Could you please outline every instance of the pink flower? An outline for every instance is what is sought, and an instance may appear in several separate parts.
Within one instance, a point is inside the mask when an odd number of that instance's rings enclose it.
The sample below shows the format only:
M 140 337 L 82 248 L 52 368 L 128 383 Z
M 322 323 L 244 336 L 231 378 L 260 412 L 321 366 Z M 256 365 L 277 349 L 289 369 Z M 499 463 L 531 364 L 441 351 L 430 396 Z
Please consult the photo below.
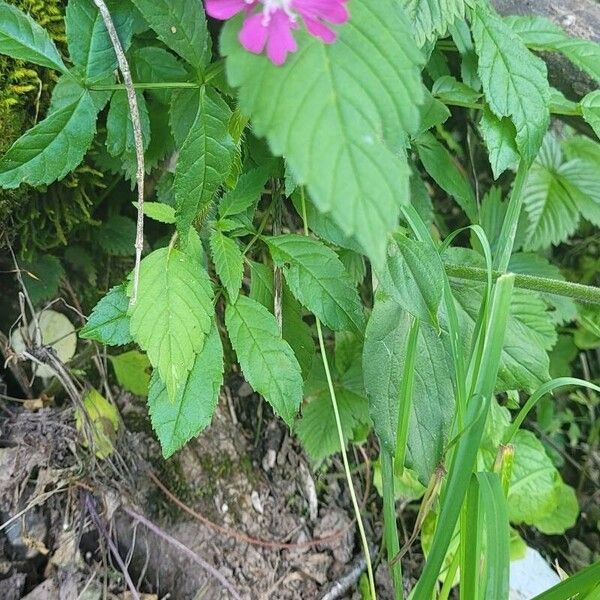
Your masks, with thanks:
M 336 32 L 325 24 L 328 23 L 339 25 L 344 23 L 350 18 L 346 7 L 347 0 L 206 0 L 206 12 L 214 18 L 225 20 L 241 12 L 247 13 L 239 37 L 241 44 L 252 53 L 261 54 L 265 48 L 268 58 L 275 64 L 280 65 L 284 63 L 288 53 L 297 51 L 297 45 L 292 33 L 298 26 L 298 16 L 302 19 L 308 32 L 326 43 L 333 43 L 337 36 Z M 259 12 L 253 9 L 262 4 L 262 8 Z

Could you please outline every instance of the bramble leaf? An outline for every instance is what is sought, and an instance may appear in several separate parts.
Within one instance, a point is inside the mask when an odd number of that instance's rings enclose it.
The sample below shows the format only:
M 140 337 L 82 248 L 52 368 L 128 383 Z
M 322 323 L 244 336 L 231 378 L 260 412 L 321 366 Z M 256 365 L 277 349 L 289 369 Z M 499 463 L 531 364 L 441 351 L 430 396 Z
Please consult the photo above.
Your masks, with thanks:
M 243 257 L 237 243 L 217 229 L 215 229 L 211 232 L 210 239 L 210 247 L 216 271 L 223 284 L 227 290 L 230 300 L 235 303 L 241 287 L 244 269 Z
M 488 150 L 490 163 L 494 177 L 494 179 L 498 179 L 506 170 L 517 165 L 519 159 L 519 155 L 515 141 L 516 131 L 514 125 L 508 117 L 499 118 L 486 106 L 482 112 L 481 120 L 479 124 L 482 135 Z
M 596 90 L 586 95 L 580 102 L 584 118 L 593 129 L 597 137 L 600 137 L 600 90 Z
M 213 312 L 211 283 L 203 266 L 177 249 L 162 248 L 153 252 L 142 260 L 140 271 L 139 287 L 137 303 L 131 309 L 131 333 L 134 339 L 147 353 L 151 363 L 158 372 L 166 386 L 169 398 L 173 399 L 178 389 L 185 381 L 198 353 L 202 350 L 206 336 L 209 332 Z
M 28 131 L 17 140 L 0 160 L 0 187 L 12 189 L 24 183 L 34 186 L 46 185 L 61 179 L 79 165 L 92 141 L 96 131 L 96 117 L 98 109 L 88 91 L 83 91 L 78 100 L 56 111 Z
M 86 324 L 79 333 L 80 338 L 94 340 L 100 343 L 108 345 L 124 345 L 130 343 L 133 339 L 130 333 L 130 318 L 127 313 L 129 305 L 129 299 L 122 284 L 112 288 L 95 306 Z
M 259 200 L 270 174 L 270 169 L 266 166 L 262 166 L 242 174 L 239 178 L 236 187 L 224 195 L 219 204 L 219 214 L 221 218 L 227 218 L 242 213 L 252 205 Z
M 404 7 L 414 26 L 414 36 L 419 46 L 423 46 L 426 41 L 432 41 L 438 36 L 443 36 L 447 33 L 448 27 L 453 24 L 456 19 L 462 19 L 465 14 L 465 5 L 469 2 L 464 0 L 401 0 L 401 5 Z
M 331 218 L 347 235 L 352 236 L 368 251 L 370 258 L 381 267 L 385 255 L 388 233 L 396 228 L 400 205 L 408 196 L 408 170 L 405 159 L 401 154 L 405 132 L 412 132 L 419 124 L 418 104 L 423 96 L 419 73 L 422 57 L 411 41 L 410 27 L 393 0 L 353 0 L 352 19 L 339 29 L 339 37 L 335 44 L 327 45 L 303 32 L 295 32 L 300 50 L 289 57 L 284 66 L 275 66 L 266 57 L 250 54 L 237 40 L 242 17 L 232 19 L 222 28 L 221 51 L 227 57 L 226 70 L 230 84 L 239 88 L 240 109 L 251 117 L 254 131 L 258 136 L 266 136 L 274 155 L 284 155 L 299 185 L 305 184 L 316 207 Z
M 97 242 L 107 254 L 115 256 L 129 256 L 135 254 L 136 223 L 130 218 L 120 215 L 114 215 L 93 232 L 94 238 Z
M 271 238 L 267 240 L 273 259 L 283 270 L 287 284 L 298 301 L 316 315 L 325 325 L 335 331 L 342 330 L 353 330 L 362 331 L 364 324 L 364 316 L 359 296 L 351 279 L 335 252 L 321 242 L 306 236 L 290 234 Z
M 214 320 L 201 353 L 196 355 L 193 366 L 183 384 L 178 388 L 175 398 L 171 399 L 157 371 L 153 373 L 148 394 L 148 405 L 153 428 L 160 442 L 164 458 L 168 458 L 181 448 L 191 439 L 209 426 L 218 402 L 220 388 L 223 380 L 223 348 L 217 326 Z
M 107 130 L 106 143 L 107 150 L 111 155 L 116 157 L 128 153 L 135 153 L 135 144 L 133 127 L 130 116 L 129 105 L 126 92 L 125 90 L 118 90 L 113 93 L 108 112 L 106 126 Z M 143 93 L 139 91 L 136 93 L 144 148 L 146 150 L 150 142 L 150 124 L 148 111 L 145 99 Z
M 277 414 L 291 427 L 302 400 L 303 392 L 301 369 L 290 346 L 281 336 L 276 319 L 264 306 L 245 296 L 239 296 L 235 304 L 228 304 L 225 313 L 225 321 L 231 342 L 243 372 L 250 385 L 269 402 Z

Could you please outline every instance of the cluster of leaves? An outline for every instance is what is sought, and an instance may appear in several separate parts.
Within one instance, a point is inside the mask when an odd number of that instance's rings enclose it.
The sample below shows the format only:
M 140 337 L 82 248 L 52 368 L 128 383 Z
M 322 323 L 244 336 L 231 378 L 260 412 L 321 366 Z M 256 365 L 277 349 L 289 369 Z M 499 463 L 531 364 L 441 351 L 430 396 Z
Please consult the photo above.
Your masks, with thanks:
M 410 386 L 411 400 L 406 417 L 406 464 L 422 485 L 427 485 L 459 439 L 474 437 L 478 472 L 473 485 L 482 500 L 501 488 L 492 471 L 497 452 L 511 426 L 511 412 L 494 401 L 472 421 L 489 416 L 485 427 L 459 430 L 463 398 L 481 374 L 460 371 L 458 356 L 487 356 L 482 329 L 492 301 L 491 269 L 545 277 L 547 292 L 516 290 L 504 314 L 498 356 L 483 390 L 502 394 L 517 409 L 519 394 L 531 394 L 551 379 L 551 353 L 576 319 L 592 333 L 598 330 L 598 311 L 552 293 L 552 282 L 564 279 L 550 259 L 552 248 L 570 239 L 582 220 L 600 226 L 600 144 L 562 127 L 549 132 L 552 113 L 580 116 L 598 133 L 600 122 L 598 91 L 574 103 L 549 86 L 545 63 L 529 49 L 560 52 L 600 82 L 598 46 L 568 37 L 558 27 L 538 18 L 500 18 L 487 3 L 464 0 L 351 0 L 351 19 L 332 46 L 298 32 L 299 49 L 282 68 L 244 50 L 238 42 L 239 18 L 230 19 L 219 34 L 219 57 L 200 5 L 184 0 L 134 0 L 108 4 L 136 83 L 147 172 L 157 181 L 155 201 L 145 202 L 144 213 L 160 231 L 141 263 L 138 296 L 132 304 L 132 277 L 113 287 L 94 309 L 80 336 L 113 346 L 136 344 L 144 353 L 132 349 L 111 359 L 118 378 L 135 393 L 146 393 L 153 426 L 167 458 L 210 424 L 223 379 L 226 336 L 249 383 L 297 434 L 316 463 L 340 449 L 331 394 L 336 395 L 343 442 L 362 442 L 373 426 L 384 454 L 398 455 L 403 435 L 400 399 Z M 98 168 L 133 181 L 136 169 L 135 143 L 125 88 L 116 79 L 117 60 L 100 14 L 89 0 L 70 0 L 66 16 L 68 61 L 62 57 L 44 30 L 15 8 L 0 2 L 0 52 L 56 70 L 60 74 L 46 118 L 20 138 L 0 161 L 0 186 L 48 185 L 72 172 L 88 152 Z M 515 457 L 507 477 L 508 507 L 505 525 L 526 523 L 550 534 L 572 527 L 579 511 L 574 492 L 562 479 L 546 449 L 530 431 L 510 434 Z M 461 161 L 465 157 L 451 127 L 456 113 L 475 121 L 476 144 L 487 149 L 489 168 L 473 183 Z M 116 214 L 97 231 L 97 244 L 117 255 L 133 249 L 134 222 Z M 471 225 L 471 250 L 439 242 L 447 229 L 443 213 L 431 203 L 433 197 L 451 197 L 462 224 Z M 333 343 L 322 356 L 315 353 L 315 334 L 323 323 Z M 510 202 L 502 198 L 514 169 L 517 173 Z M 490 277 L 448 276 L 460 269 Z M 445 56 L 448 47 L 459 56 L 452 66 Z M 417 321 L 412 351 L 406 339 Z M 479 199 L 479 184 L 487 184 L 487 193 Z

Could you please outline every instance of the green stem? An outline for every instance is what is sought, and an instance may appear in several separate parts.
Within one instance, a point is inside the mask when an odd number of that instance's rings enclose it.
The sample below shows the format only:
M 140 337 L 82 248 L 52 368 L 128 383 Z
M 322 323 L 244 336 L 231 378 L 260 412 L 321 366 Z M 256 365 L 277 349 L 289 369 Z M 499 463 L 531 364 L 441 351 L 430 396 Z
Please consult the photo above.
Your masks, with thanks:
M 380 454 L 381 461 L 383 496 L 384 526 L 384 534 L 388 560 L 391 562 L 400 553 L 400 546 L 397 527 L 395 501 L 394 476 L 394 458 L 392 454 L 382 446 L 381 455 Z M 391 573 L 396 600 L 402 600 L 404 597 L 401 564 L 400 559 L 391 565 Z
M 600 288 L 564 281 L 544 277 L 520 274 L 515 274 L 515 288 L 541 292 L 558 296 L 570 298 L 576 301 L 583 303 L 600 305 Z M 465 280 L 487 282 L 488 271 L 482 268 L 450 263 L 445 263 L 445 269 L 448 276 Z M 493 271 L 492 275 L 494 282 L 503 274 L 498 271 Z
M 197 82 L 148 82 L 144 83 L 140 82 L 141 83 L 134 83 L 133 87 L 140 90 L 161 89 L 195 89 L 199 88 L 204 84 Z M 88 89 L 95 91 L 110 91 L 125 90 L 126 88 L 124 84 L 91 84 Z

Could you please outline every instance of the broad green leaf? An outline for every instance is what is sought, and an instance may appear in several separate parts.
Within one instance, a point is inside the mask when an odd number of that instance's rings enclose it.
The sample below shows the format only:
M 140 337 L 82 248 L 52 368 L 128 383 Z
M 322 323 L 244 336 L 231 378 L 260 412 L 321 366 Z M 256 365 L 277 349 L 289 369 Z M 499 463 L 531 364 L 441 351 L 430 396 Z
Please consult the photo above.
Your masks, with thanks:
M 125 90 L 118 90 L 113 93 L 108 112 L 106 126 L 107 130 L 106 145 L 108 152 L 113 156 L 120 156 L 125 153 L 135 153 L 135 143 L 133 127 L 131 120 L 128 100 L 127 95 Z M 145 99 L 142 92 L 138 91 L 136 92 L 142 134 L 144 145 L 144 150 L 147 150 L 150 140 L 150 124 L 148 111 Z
M 159 222 L 167 224 L 175 224 L 175 211 L 173 207 L 161 202 L 144 202 L 144 215 Z M 137 202 L 132 203 L 137 207 Z
M 223 349 L 217 325 L 214 320 L 202 351 L 196 357 L 192 368 L 186 380 L 178 389 L 174 399 L 169 398 L 166 388 L 155 370 L 152 376 L 148 396 L 149 410 L 153 428 L 161 444 L 162 452 L 165 459 L 171 456 L 191 439 L 209 426 L 219 399 L 219 393 L 223 378 Z
M 201 72 L 209 61 L 211 56 L 211 45 L 202 0 L 132 0 L 150 26 L 156 33 L 159 39 L 196 69 Z
M 221 218 L 227 218 L 242 213 L 260 199 L 267 181 L 271 173 L 271 169 L 267 166 L 262 166 L 245 173 L 239 177 L 236 187 L 224 195 L 219 204 L 219 214 Z
M 129 305 L 129 299 L 122 284 L 112 288 L 98 303 L 94 308 L 86 324 L 78 335 L 84 339 L 90 339 L 106 345 L 124 345 L 133 341 L 130 332 L 130 319 L 127 313 Z
M 464 18 L 465 12 L 465 6 L 469 2 L 464 0 L 400 0 L 401 5 L 404 7 L 414 26 L 413 34 L 419 46 L 423 46 L 426 41 L 433 41 L 439 36 L 443 37 L 447 32 L 449 26 L 453 24 L 455 20 Z
M 447 75 L 439 78 L 434 82 L 432 89 L 432 94 L 443 102 L 450 104 L 463 105 L 469 107 L 477 103 L 483 95 L 464 83 L 457 80 L 452 76 Z
M 303 308 L 293 296 L 284 281 L 282 295 L 282 336 L 288 343 L 292 349 L 301 367 L 303 376 L 307 375 L 311 368 L 315 354 L 315 345 L 310 327 L 303 319 Z M 250 262 L 251 277 L 250 298 L 260 303 L 272 313 L 274 312 L 273 280 L 273 269 L 262 263 Z
M 417 474 L 422 483 L 427 484 L 445 449 L 454 415 L 454 396 L 451 361 L 444 347 L 443 339 L 432 328 L 425 325 L 420 328 L 415 367 L 414 390 L 408 437 L 408 464 Z M 395 449 L 398 418 L 398 402 L 401 379 L 406 358 L 406 345 L 412 317 L 382 291 L 376 294 L 376 302 L 366 329 L 363 357 L 364 380 L 375 430 L 384 446 L 392 453 Z
M 136 350 L 132 350 L 121 354 L 109 356 L 112 365 L 118 382 L 124 389 L 136 395 L 147 396 L 149 387 L 150 377 L 149 371 L 150 363 L 146 355 Z
M 600 138 L 600 90 L 596 90 L 585 96 L 580 102 L 584 118 L 593 129 L 597 136 Z
M 111 217 L 97 229 L 92 232 L 95 240 L 102 248 L 106 253 L 115 256 L 129 256 L 135 254 L 136 222 L 129 218 L 121 215 L 115 215 Z
M 141 264 L 137 303 L 132 307 L 130 328 L 133 338 L 148 355 L 151 363 L 166 386 L 169 398 L 174 399 L 178 389 L 185 381 L 198 353 L 202 350 L 214 311 L 212 303 L 212 289 L 207 273 L 197 261 L 192 261 L 187 255 L 176 249 L 162 248 L 145 257 Z
M 225 321 L 229 336 L 242 370 L 250 385 L 269 402 L 277 414 L 291 427 L 302 400 L 302 379 L 301 370 L 292 350 L 286 341 L 282 339 L 276 319 L 264 306 L 245 296 L 239 296 L 235 304 L 228 304 L 225 313 Z
M 511 120 L 507 117 L 499 118 L 486 106 L 483 110 L 479 126 L 488 151 L 490 163 L 494 177 L 494 179 L 498 179 L 507 169 L 515 167 L 518 163 L 519 159 L 519 155 L 515 140 L 516 134 L 515 128 Z
M 67 69 L 54 43 L 46 31 L 28 15 L 11 5 L 0 1 L 0 54 L 5 54 L 14 58 L 30 62 L 66 73 Z
M 388 258 L 381 279 L 381 284 L 384 290 L 403 308 L 414 316 L 439 328 L 438 311 L 442 298 L 443 288 L 441 284 L 445 277 L 443 265 L 438 253 L 430 243 L 416 241 L 400 234 L 396 234 L 388 249 Z
M 452 197 L 456 200 L 471 222 L 477 222 L 477 211 L 475 195 L 471 185 L 462 169 L 458 165 L 453 157 L 439 141 L 429 132 L 416 139 L 416 144 L 419 157 L 425 169 L 438 185 Z
M 514 451 L 515 449 L 513 468 L 508 497 L 510 519 L 514 524 L 524 523 L 535 525 L 538 519 L 542 520 L 556 510 L 560 499 L 562 483 L 558 471 L 547 454 L 542 444 L 531 431 L 519 430 L 513 439 Z
M 79 77 L 77 69 L 72 73 L 61 75 L 52 90 L 52 94 L 49 108 L 46 115 L 47 117 L 59 110 L 77 101 L 85 91 L 82 82 L 74 77 Z M 105 90 L 87 90 L 96 107 L 98 113 L 102 111 L 112 94 L 112 92 Z M 110 85 L 114 83 L 114 74 L 111 73 L 97 81 L 100 83 Z
M 433 128 L 441 125 L 447 121 L 451 114 L 447 106 L 441 101 L 437 99 L 426 89 L 423 90 L 424 97 L 423 101 L 419 108 L 420 115 L 419 118 L 419 125 L 415 134 L 422 134 Z
M 535 525 L 538 530 L 547 535 L 559 535 L 564 533 L 575 525 L 579 514 L 579 505 L 576 493 L 572 487 L 562 483 L 559 495 L 558 504 L 555 510 L 543 517 L 536 519 Z
M 238 41 L 241 17 L 230 20 L 224 27 L 221 38 L 221 51 L 227 57 L 226 68 L 229 83 L 239 88 L 240 110 L 251 117 L 254 132 L 260 136 L 266 136 L 274 155 L 284 155 L 300 186 L 305 184 L 316 207 L 331 218 L 348 236 L 355 237 L 376 264 L 381 267 L 387 244 L 386 234 L 396 229 L 401 204 L 408 195 L 408 168 L 401 152 L 406 132 L 411 133 L 419 124 L 418 105 L 423 96 L 419 73 L 422 57 L 412 42 L 410 28 L 394 0 L 352 0 L 352 19 L 339 29 L 339 37 L 335 44 L 327 45 L 301 31 L 294 32 L 299 44 L 299 51 L 288 58 L 284 66 L 276 67 L 264 56 L 253 55 L 245 50 Z
M 529 163 L 535 159 L 549 124 L 549 108 L 550 91 L 545 63 L 539 58 L 530 53 L 523 42 L 498 15 L 484 3 L 477 2 L 472 12 L 472 33 L 479 60 L 478 71 L 486 98 L 492 111 L 498 118 L 511 117 L 516 129 L 516 144 L 522 157 Z
M 60 260 L 56 257 L 48 254 L 44 254 L 35 257 L 31 263 L 25 263 L 20 265 L 21 273 L 25 287 L 33 304 L 37 304 L 55 298 L 58 294 L 60 281 L 64 274 L 64 270 Z
M 131 68 L 136 81 L 149 82 L 181 82 L 187 80 L 188 74 L 185 68 L 175 56 L 163 48 L 154 46 L 145 46 L 133 49 L 130 53 L 130 58 Z M 156 89 L 154 90 L 148 90 L 148 94 L 155 98 L 160 102 L 168 105 L 171 97 L 171 90 L 164 90 Z
M 305 236 L 290 234 L 269 238 L 267 241 L 274 261 L 283 268 L 286 281 L 291 291 L 300 303 L 316 315 L 326 326 L 335 331 L 342 330 L 353 330 L 362 331 L 364 324 L 364 317 L 362 307 L 358 293 L 350 277 L 335 252 L 319 241 Z
M 67 41 L 70 57 L 74 64 L 81 68 L 84 81 L 92 80 L 112 72 L 117 68 L 117 59 L 109 36 L 100 13 L 93 1 L 85 0 L 69 0 L 65 16 L 65 25 Z M 125 50 L 129 47 L 132 35 L 133 19 L 129 8 L 126 3 L 112 1 L 107 3 L 116 30 L 122 45 Z
M 24 183 L 34 186 L 46 185 L 62 178 L 77 167 L 82 160 L 95 135 L 97 108 L 88 92 L 84 91 L 77 101 L 53 113 L 20 137 L 0 160 L 0 187 L 15 188 Z
M 195 117 L 188 134 L 183 143 L 177 162 L 175 178 L 176 212 L 177 229 L 182 239 L 187 239 L 187 233 L 198 213 L 207 209 L 217 190 L 227 176 L 231 167 L 234 151 L 234 144 L 228 130 L 228 123 L 232 113 L 229 107 L 215 90 L 203 87 L 200 91 L 195 109 Z
M 210 238 L 210 248 L 216 271 L 222 283 L 225 287 L 231 301 L 235 303 L 241 287 L 244 269 L 243 257 L 236 241 L 228 237 L 222 232 L 215 228 L 211 233 Z
M 547 18 L 535 16 L 510 16 L 505 18 L 507 25 L 518 34 L 526 45 L 536 50 L 545 51 L 557 51 L 563 54 L 576 65 L 598 81 L 600 81 L 600 44 L 590 40 L 572 37 L 554 23 Z

